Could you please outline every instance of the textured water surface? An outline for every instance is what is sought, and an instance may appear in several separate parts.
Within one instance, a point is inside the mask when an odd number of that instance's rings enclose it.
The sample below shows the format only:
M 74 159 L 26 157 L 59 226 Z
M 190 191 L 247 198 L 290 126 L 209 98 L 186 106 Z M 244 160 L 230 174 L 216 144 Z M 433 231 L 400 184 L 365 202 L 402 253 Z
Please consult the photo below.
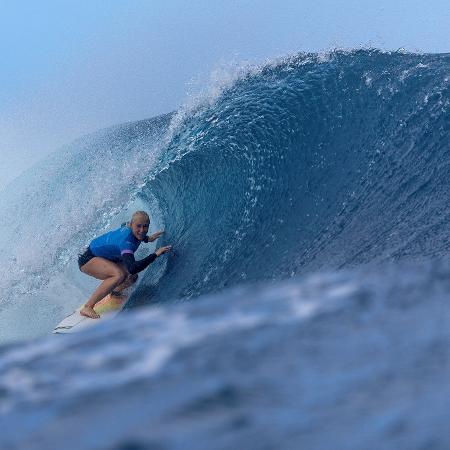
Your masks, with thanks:
M 0 321 L 0 418 L 2 447 L 46 449 L 56 445 L 66 448 L 236 449 L 309 448 L 399 449 L 448 448 L 449 338 L 448 198 L 450 167 L 450 56 L 361 51 L 302 54 L 240 71 L 174 114 L 115 127 L 78 140 L 40 163 L 3 190 L 0 199 Z M 55 324 L 84 300 L 96 284 L 77 271 L 76 255 L 94 236 L 123 222 L 134 209 L 147 209 L 152 215 L 152 230 L 167 230 L 158 245 L 172 244 L 175 252 L 151 265 L 142 275 L 125 312 L 117 319 L 78 336 L 47 336 Z M 26 222 L 9 221 L 18 211 L 27 211 Z

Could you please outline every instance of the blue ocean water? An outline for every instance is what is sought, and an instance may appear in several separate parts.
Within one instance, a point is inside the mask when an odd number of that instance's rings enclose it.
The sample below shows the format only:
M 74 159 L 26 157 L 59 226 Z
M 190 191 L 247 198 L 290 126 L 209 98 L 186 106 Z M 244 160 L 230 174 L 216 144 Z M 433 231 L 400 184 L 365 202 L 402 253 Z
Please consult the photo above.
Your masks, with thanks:
M 25 173 L 1 193 L 0 204 L 1 329 L 0 380 L 0 421 L 9 431 L 0 436 L 0 443 L 11 448 L 47 448 L 50 443 L 69 448 L 301 448 L 430 448 L 448 448 L 450 441 L 446 430 L 450 367 L 448 288 L 450 134 L 450 56 L 358 50 L 292 56 L 241 70 L 208 89 L 188 105 L 171 114 L 103 130 L 74 142 Z M 153 229 L 166 229 L 158 245 L 171 244 L 175 250 L 144 271 L 125 311 L 118 319 L 82 335 L 65 338 L 46 336 L 56 323 L 82 302 L 95 284 L 77 271 L 76 254 L 96 235 L 123 222 L 135 208 L 151 212 Z M 66 441 L 74 426 L 83 433 L 70 443 Z M 22 210 L 27 218 L 19 223 L 9 220 Z M 92 420 L 104 421 L 105 429 L 91 429 Z

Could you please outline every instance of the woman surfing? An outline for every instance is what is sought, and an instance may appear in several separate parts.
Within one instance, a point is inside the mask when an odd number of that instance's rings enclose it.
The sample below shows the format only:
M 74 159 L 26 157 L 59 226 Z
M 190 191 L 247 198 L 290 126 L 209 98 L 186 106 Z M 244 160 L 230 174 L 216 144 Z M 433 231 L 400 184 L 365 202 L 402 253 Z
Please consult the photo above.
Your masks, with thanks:
M 159 231 L 147 237 L 150 223 L 149 215 L 144 211 L 136 211 L 132 216 L 131 221 L 126 225 L 102 235 L 93 240 L 83 254 L 79 255 L 78 262 L 80 271 L 99 280 L 103 280 L 80 310 L 81 315 L 94 319 L 100 318 L 99 314 L 93 309 L 96 303 L 109 294 L 118 295 L 126 288 L 135 282 L 139 278 L 137 274 L 143 270 L 159 256 L 170 251 L 171 246 L 160 247 L 153 253 L 141 260 L 135 261 L 134 254 L 142 242 L 153 242 L 162 235 L 164 231 Z

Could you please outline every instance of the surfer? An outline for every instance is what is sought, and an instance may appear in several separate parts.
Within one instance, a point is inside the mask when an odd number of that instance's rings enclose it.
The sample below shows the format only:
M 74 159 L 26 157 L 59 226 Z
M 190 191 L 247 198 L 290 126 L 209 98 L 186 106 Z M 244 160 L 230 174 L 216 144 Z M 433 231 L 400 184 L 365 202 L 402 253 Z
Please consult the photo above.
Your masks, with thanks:
M 97 279 L 103 280 L 101 284 L 97 287 L 80 311 L 81 315 L 95 319 L 100 317 L 93 308 L 97 302 L 109 294 L 120 295 L 123 290 L 133 284 L 138 278 L 137 274 L 143 270 L 159 256 L 170 251 L 171 246 L 160 247 L 153 253 L 141 260 L 135 261 L 134 254 L 142 242 L 153 242 L 161 236 L 164 231 L 158 231 L 147 237 L 150 221 L 149 215 L 144 211 L 137 211 L 133 214 L 130 222 L 117 229 L 104 234 L 93 240 L 83 254 L 79 255 L 78 262 L 80 270 L 84 273 Z

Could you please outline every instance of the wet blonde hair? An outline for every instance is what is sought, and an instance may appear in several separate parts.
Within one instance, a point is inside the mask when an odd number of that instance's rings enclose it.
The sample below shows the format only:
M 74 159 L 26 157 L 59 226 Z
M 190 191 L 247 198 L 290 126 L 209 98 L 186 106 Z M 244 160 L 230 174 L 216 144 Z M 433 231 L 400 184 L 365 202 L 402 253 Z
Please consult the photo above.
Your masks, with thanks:
M 127 221 L 126 224 L 129 228 L 130 227 L 137 217 L 143 217 L 149 222 L 150 222 L 150 218 L 147 212 L 143 211 L 137 211 L 132 214 L 131 219 L 128 223 Z

